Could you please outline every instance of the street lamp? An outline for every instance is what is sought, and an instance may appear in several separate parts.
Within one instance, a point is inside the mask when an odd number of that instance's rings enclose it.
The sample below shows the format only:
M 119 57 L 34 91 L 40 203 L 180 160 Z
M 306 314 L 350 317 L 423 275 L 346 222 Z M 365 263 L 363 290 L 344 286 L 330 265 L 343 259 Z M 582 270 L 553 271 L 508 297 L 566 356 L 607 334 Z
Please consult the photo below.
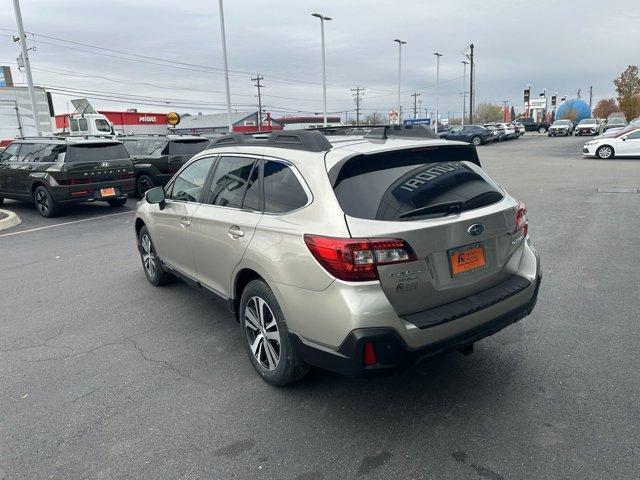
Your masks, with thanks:
M 397 102 L 398 108 L 397 113 L 398 117 L 398 124 L 401 124 L 401 89 L 402 67 L 402 45 L 404 45 L 408 42 L 398 39 L 393 40 L 398 44 L 399 48 L 398 81 L 398 87 Z
M 325 16 L 319 13 L 312 13 L 311 15 L 316 18 L 320 19 L 321 31 L 322 60 L 322 70 L 323 92 L 323 126 L 327 127 L 327 110 L 326 87 L 326 76 L 325 53 L 324 24 L 324 22 L 332 20 L 332 17 Z
M 225 26 L 224 21 L 223 4 L 223 0 L 219 0 L 219 12 L 221 31 L 221 38 L 223 54 L 224 73 L 225 79 L 225 87 L 227 107 L 228 119 L 228 128 L 230 133 L 233 132 L 233 128 L 231 108 L 230 91 L 229 81 L 228 66 L 226 45 Z
M 436 134 L 438 132 L 439 110 L 439 100 L 438 96 L 439 84 L 439 71 L 440 57 L 444 55 L 435 51 L 434 54 L 437 58 L 437 63 L 436 86 L 436 109 L 435 130 Z
M 464 120 L 466 112 L 466 66 L 470 63 L 466 61 L 462 61 L 463 67 L 463 88 L 462 92 L 463 100 L 462 121 L 462 125 L 464 125 Z

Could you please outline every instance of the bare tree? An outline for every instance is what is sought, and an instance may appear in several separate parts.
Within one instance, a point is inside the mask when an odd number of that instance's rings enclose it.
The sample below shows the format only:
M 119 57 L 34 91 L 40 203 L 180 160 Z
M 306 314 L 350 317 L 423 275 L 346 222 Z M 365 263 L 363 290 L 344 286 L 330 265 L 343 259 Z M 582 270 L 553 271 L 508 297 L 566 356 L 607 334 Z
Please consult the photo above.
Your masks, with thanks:
M 363 120 L 364 120 L 364 124 L 369 125 L 381 125 L 387 123 L 384 119 L 383 115 L 377 112 L 373 112 L 366 115 L 365 116 Z
M 482 103 L 477 106 L 475 114 L 475 119 L 478 123 L 499 122 L 503 121 L 503 107 L 499 105 L 495 104 L 486 103 Z

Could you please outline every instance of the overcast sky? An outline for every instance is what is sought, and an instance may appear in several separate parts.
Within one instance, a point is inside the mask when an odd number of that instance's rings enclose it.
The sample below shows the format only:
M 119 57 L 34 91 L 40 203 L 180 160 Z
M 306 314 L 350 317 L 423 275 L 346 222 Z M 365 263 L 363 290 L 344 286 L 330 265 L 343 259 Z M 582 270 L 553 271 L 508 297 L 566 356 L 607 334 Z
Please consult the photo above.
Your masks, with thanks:
M 531 82 L 535 95 L 543 89 L 572 97 L 579 87 L 587 101 L 589 85 L 593 85 L 594 99 L 615 96 L 612 81 L 628 64 L 640 63 L 640 2 L 633 0 L 534 1 L 509 0 L 401 1 L 225 0 L 225 16 L 233 109 L 255 110 L 256 90 L 250 77 L 258 71 L 264 78 L 263 102 L 273 114 L 322 111 L 320 28 L 318 19 L 309 16 L 316 10 L 334 18 L 326 24 L 328 111 L 354 110 L 350 89 L 359 84 L 365 88 L 363 110 L 386 112 L 396 104 L 398 73 L 398 50 L 394 37 L 409 42 L 403 48 L 402 110 L 413 110 L 412 92 L 419 91 L 422 108 L 435 109 L 435 51 L 442 53 L 440 76 L 440 110 L 459 116 L 462 109 L 463 68 L 461 51 L 471 42 L 476 47 L 476 103 L 511 101 L 519 111 L 522 107 L 522 90 Z M 225 103 L 218 7 L 217 1 L 131 1 L 21 0 L 26 31 L 57 38 L 28 37 L 36 49 L 31 55 L 35 84 L 71 90 L 67 96 L 53 95 L 57 114 L 66 112 L 68 99 L 87 96 L 97 109 L 138 107 L 141 111 L 223 112 Z M 16 27 L 12 0 L 0 0 L 0 65 L 11 65 L 16 83 L 25 78 L 15 67 L 20 48 L 10 38 Z M 67 41 L 97 46 L 119 52 L 91 48 Z M 117 52 L 155 57 L 158 61 Z M 167 60 L 190 65 L 181 65 L 160 61 Z

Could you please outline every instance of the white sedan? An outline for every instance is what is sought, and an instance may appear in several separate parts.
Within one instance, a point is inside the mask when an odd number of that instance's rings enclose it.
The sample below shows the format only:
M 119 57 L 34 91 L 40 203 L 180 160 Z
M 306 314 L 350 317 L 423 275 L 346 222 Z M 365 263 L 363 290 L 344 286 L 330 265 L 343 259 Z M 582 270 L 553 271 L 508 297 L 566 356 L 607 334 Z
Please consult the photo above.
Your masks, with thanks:
M 622 131 L 610 136 L 604 135 L 586 143 L 583 148 L 583 155 L 591 157 L 595 156 L 603 159 L 607 159 L 615 157 L 640 157 L 640 127 L 635 127 L 627 128 Z

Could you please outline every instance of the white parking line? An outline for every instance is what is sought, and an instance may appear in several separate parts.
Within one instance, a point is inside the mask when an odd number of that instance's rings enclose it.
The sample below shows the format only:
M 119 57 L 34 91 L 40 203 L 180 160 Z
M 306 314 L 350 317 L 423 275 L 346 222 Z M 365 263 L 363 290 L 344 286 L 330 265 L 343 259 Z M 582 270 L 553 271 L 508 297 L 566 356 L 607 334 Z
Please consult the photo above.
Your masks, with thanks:
M 101 219 L 109 217 L 122 215 L 131 214 L 135 213 L 135 211 L 128 211 L 124 212 L 121 212 L 93 217 L 72 221 L 40 227 L 24 230 L 2 234 L 0 234 L 0 237 L 5 237 L 29 233 L 46 229 L 54 228 L 79 223 Z

